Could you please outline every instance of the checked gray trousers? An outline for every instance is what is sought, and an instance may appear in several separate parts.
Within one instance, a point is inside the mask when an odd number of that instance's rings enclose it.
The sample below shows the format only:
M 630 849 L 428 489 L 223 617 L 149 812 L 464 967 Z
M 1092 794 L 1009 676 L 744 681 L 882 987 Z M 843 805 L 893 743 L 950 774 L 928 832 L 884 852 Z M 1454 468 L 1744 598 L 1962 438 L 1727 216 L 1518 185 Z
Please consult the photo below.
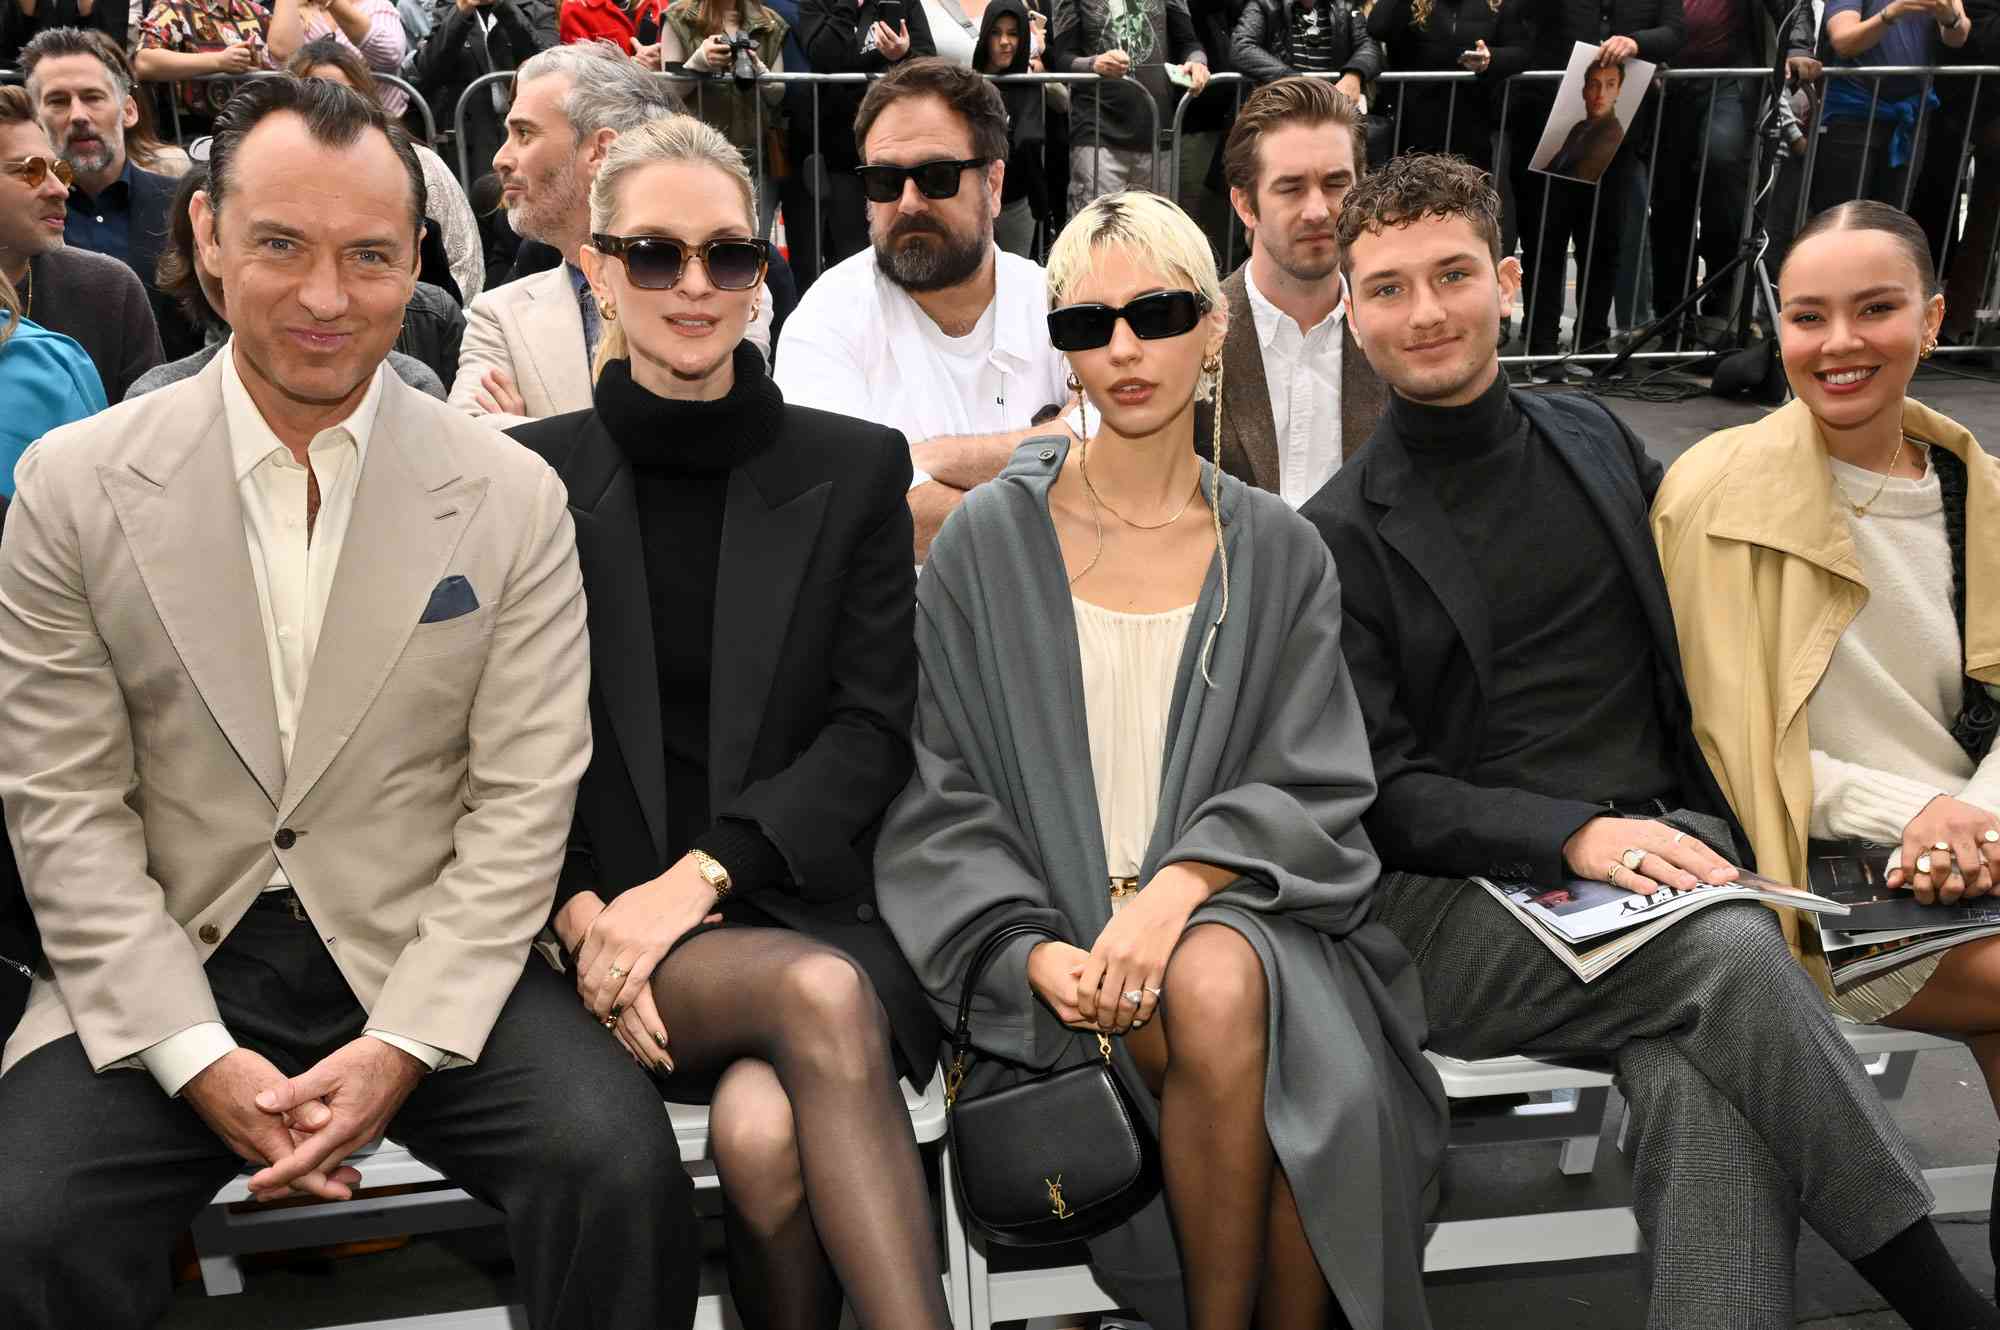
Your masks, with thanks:
M 1793 1290 L 1798 1221 L 1802 1217 L 1845 1259 L 1865 1256 L 1929 1213 L 1933 1199 L 1914 1156 L 1812 982 L 1790 955 L 1773 912 L 1748 901 L 1706 907 L 1586 986 L 1477 885 L 1390 872 L 1381 880 L 1381 918 L 1409 944 L 1421 970 L 1433 1050 L 1456 1057 L 1608 1055 L 1630 1109 L 1635 1216 L 1650 1251 L 1652 1283 L 1648 1330 L 1776 1330 L 1794 1325 Z

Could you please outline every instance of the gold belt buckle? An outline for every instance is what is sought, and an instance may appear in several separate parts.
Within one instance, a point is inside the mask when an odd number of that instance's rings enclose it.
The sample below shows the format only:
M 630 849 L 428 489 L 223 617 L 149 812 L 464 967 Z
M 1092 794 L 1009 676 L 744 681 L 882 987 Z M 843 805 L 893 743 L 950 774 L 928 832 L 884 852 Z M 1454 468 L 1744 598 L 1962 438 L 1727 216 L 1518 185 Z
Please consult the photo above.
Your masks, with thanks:
M 1140 880 L 1136 877 L 1110 877 L 1109 882 L 1109 893 L 1112 900 L 1116 901 L 1137 894 L 1140 889 Z

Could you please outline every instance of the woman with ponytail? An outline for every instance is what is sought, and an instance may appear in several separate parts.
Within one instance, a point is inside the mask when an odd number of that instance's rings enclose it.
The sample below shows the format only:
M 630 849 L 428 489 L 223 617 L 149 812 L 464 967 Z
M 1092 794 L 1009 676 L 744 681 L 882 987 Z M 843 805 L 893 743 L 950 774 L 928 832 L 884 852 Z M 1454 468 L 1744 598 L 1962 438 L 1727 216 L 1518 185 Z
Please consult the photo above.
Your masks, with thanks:
M 974 1096 L 1051 1065 L 1100 1056 L 1093 1032 L 1109 1037 L 1115 1071 L 1159 1137 L 1164 1196 L 1089 1245 L 1100 1278 L 1155 1327 L 1240 1330 L 1249 1325 L 1427 1327 L 1421 1280 L 1423 1201 L 1442 1147 L 1442 1093 L 1420 1050 L 1422 1012 L 1407 954 L 1369 914 L 1378 865 L 1359 821 L 1375 792 L 1365 733 L 1340 651 L 1340 589 L 1324 543 L 1278 496 L 1244 486 L 1197 452 L 1195 401 L 1216 395 L 1227 319 L 1211 249 L 1197 225 L 1159 195 L 1126 191 L 1096 200 L 1070 221 L 1050 253 L 1048 329 L 1085 404 L 1076 432 L 1027 439 L 998 479 L 974 489 L 934 542 L 917 593 L 917 772 L 889 814 L 876 857 L 881 908 L 936 1006 L 953 1011 L 972 960 L 998 928 L 1029 923 L 1047 931 L 1002 949 L 981 979 L 969 1032 L 978 1052 L 963 1093 Z
M 743 158 L 715 128 L 677 114 L 619 134 L 591 185 L 591 237 L 580 256 L 603 321 L 593 409 L 524 424 L 513 435 L 546 458 L 567 486 L 589 611 L 593 757 L 582 779 L 552 922 L 588 1007 L 674 1101 L 710 1103 L 712 1148 L 723 1191 L 731 1297 L 749 1330 L 834 1330 L 845 1299 L 862 1325 L 944 1330 L 949 1322 L 926 1183 L 897 1074 L 920 1086 L 932 1077 L 940 1034 L 922 990 L 875 912 L 872 848 L 883 811 L 911 772 L 909 728 L 915 688 L 908 444 L 892 429 L 787 404 L 744 335 L 760 296 L 768 248 L 754 233 L 754 193 Z

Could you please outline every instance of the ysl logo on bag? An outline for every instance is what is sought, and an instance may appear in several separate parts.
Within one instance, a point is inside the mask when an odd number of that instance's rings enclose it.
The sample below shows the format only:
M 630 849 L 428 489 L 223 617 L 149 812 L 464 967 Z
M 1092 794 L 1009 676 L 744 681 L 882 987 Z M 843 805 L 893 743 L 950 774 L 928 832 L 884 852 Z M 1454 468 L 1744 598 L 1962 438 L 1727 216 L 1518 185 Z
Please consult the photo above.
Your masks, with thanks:
M 1057 1218 L 1066 1220 L 1073 1217 L 1073 1213 L 1068 1207 L 1062 1193 L 1062 1175 L 1058 1174 L 1052 1179 L 1044 1179 L 1051 1207 L 1051 1213 Z

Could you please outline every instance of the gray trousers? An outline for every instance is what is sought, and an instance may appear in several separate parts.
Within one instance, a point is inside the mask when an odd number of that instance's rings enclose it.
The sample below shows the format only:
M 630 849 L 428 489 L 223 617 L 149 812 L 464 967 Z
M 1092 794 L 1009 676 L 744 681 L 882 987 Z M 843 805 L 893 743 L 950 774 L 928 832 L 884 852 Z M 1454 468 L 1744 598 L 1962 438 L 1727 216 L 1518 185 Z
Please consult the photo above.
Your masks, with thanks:
M 1382 919 L 1409 944 L 1421 970 L 1434 1050 L 1456 1057 L 1609 1055 L 1630 1108 L 1635 1216 L 1651 1253 L 1650 1330 L 1776 1330 L 1794 1325 L 1793 1290 L 1798 1220 L 1802 1217 L 1846 1259 L 1866 1255 L 1929 1213 L 1933 1200 L 1916 1160 L 1811 981 L 1789 953 L 1774 913 L 1752 902 L 1710 906 L 1660 936 L 1589 986 L 1581 982 L 1483 890 L 1465 882 L 1391 873 L 1382 882 Z

